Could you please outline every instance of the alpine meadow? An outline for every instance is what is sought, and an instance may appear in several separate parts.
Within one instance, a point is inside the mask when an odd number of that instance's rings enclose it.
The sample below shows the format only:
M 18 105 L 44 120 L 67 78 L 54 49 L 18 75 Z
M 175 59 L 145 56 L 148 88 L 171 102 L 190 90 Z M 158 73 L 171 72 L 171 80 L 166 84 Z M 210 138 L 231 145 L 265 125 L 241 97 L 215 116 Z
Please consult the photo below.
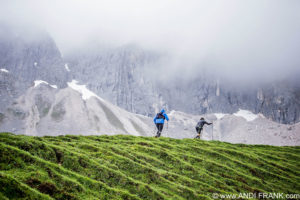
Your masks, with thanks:
M 228 194 L 251 193 L 258 195 L 260 193 L 269 193 L 300 194 L 300 147 L 278 147 L 263 145 L 255 145 L 233 144 L 215 141 L 208 141 L 188 139 L 182 139 L 138 137 L 125 135 L 105 136 L 75 136 L 71 135 L 54 137 L 47 136 L 41 137 L 24 136 L 7 133 L 0 133 L 0 151 L 1 155 L 0 176 L 1 198 L 6 199 L 213 199 L 212 194 Z

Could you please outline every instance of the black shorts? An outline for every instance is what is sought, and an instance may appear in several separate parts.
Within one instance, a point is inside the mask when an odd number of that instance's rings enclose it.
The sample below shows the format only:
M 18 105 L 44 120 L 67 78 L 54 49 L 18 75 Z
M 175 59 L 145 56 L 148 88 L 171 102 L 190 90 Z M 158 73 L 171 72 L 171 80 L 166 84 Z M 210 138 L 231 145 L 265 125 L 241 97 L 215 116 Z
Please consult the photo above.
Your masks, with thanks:
M 194 127 L 196 128 L 196 132 L 199 134 L 200 134 L 203 128 L 198 127 Z

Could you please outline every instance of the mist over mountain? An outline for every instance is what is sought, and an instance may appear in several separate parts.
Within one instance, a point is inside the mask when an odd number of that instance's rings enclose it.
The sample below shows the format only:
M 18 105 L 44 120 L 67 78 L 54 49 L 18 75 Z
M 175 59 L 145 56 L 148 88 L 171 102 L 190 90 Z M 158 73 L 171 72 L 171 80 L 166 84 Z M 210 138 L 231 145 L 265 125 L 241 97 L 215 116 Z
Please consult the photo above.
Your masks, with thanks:
M 162 107 L 172 110 L 177 110 L 193 114 L 220 113 L 233 113 L 241 109 L 246 109 L 256 113 L 261 113 L 272 120 L 282 123 L 295 123 L 299 121 L 299 82 L 297 78 L 297 72 L 282 79 L 261 81 L 237 81 L 214 71 L 209 66 L 205 68 L 205 63 L 199 66 L 199 72 L 184 70 L 180 68 L 171 69 L 172 64 L 179 65 L 171 55 L 165 52 L 150 50 L 134 44 L 119 46 L 108 46 L 95 44 L 91 49 L 90 45 L 76 49 L 62 56 L 61 52 L 50 35 L 42 30 L 34 33 L 39 37 L 32 38 L 26 34 L 22 35 L 22 30 L 3 24 L 1 35 L 1 67 L 9 72 L 1 71 L 2 89 L 1 110 L 5 111 L 6 107 L 16 98 L 25 93 L 35 80 L 42 80 L 63 89 L 73 79 L 78 81 L 103 98 L 131 112 L 151 116 Z
M 162 65 L 166 64 L 167 55 L 161 54 L 143 49 L 135 45 L 124 45 L 126 46 L 108 49 L 101 49 L 94 50 L 92 54 L 88 51 L 78 51 L 65 57 L 71 70 L 72 77 L 88 85 L 88 88 L 117 105 L 129 111 L 146 115 L 151 116 L 162 107 L 166 107 L 170 110 L 178 110 L 194 114 L 201 114 L 218 112 L 225 113 L 233 113 L 239 110 L 240 108 L 250 110 L 256 113 L 261 113 L 273 120 L 283 123 L 294 123 L 299 121 L 299 82 L 296 73 L 280 80 L 266 81 L 241 81 L 231 80 L 227 77 L 210 70 L 210 68 L 201 67 L 201 72 L 191 75 L 187 75 L 189 71 L 180 73 L 159 69 Z
M 188 5 L 176 0 L 176 5 L 153 3 L 163 7 L 142 7 L 143 13 L 138 9 L 128 6 L 138 2 L 133 1 L 121 8 L 118 15 L 112 16 L 106 12 L 99 14 L 92 6 L 101 4 L 82 4 L 77 2 L 69 11 L 63 10 L 72 2 L 66 1 L 51 5 L 47 1 L 44 6 L 34 0 L 25 6 L 12 1 L 9 3 L 1 2 L 0 48 L 0 130 L 37 135 L 53 135 L 71 133 L 99 134 L 122 133 L 141 135 L 148 135 L 153 126 L 151 118 L 163 107 L 168 111 L 175 110 L 181 114 L 174 116 L 170 137 L 193 137 L 193 125 L 200 116 L 208 116 L 210 120 L 216 120 L 213 116 L 217 113 L 233 115 L 241 110 L 247 110 L 262 117 L 251 124 L 232 117 L 217 120 L 218 128 L 215 130 L 219 140 L 234 142 L 259 143 L 253 137 L 247 138 L 249 134 L 257 133 L 256 138 L 274 138 L 266 144 L 291 145 L 297 144 L 298 140 L 295 134 L 300 120 L 300 80 L 299 57 L 297 53 L 300 49 L 298 34 L 300 29 L 294 22 L 300 16 L 295 10 L 299 3 L 279 3 L 270 8 L 270 2 L 260 5 L 256 14 L 251 17 L 248 12 L 257 8 L 253 3 L 247 3 L 248 7 L 238 4 L 200 2 Z M 107 109 L 100 105 L 98 100 L 84 100 L 68 86 L 74 82 L 84 87 L 111 106 Z M 114 14 L 117 9 L 110 2 L 102 2 L 104 7 L 109 8 Z M 208 13 L 204 8 L 219 11 L 215 16 Z M 149 20 L 136 20 L 138 15 L 149 18 Z M 246 139 L 235 136 L 239 130 Z M 18 9 L 24 18 L 13 14 Z M 48 14 L 42 11 L 55 11 L 57 15 Z M 29 5 L 37 5 L 40 10 L 34 10 Z M 288 124 L 276 129 L 277 123 Z M 84 17 L 80 18 L 78 13 L 85 13 Z M 189 117 L 195 120 L 186 122 Z M 126 18 L 129 11 L 134 11 Z M 165 11 L 170 5 L 170 11 Z M 155 10 L 158 15 L 152 15 Z M 234 124 L 235 119 L 239 124 Z

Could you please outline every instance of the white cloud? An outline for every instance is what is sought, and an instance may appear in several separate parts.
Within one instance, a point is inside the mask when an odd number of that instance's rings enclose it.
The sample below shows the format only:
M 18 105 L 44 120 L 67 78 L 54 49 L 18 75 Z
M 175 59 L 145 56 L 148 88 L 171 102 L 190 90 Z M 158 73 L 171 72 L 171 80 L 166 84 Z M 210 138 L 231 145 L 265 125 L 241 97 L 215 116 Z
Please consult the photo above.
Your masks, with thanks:
M 0 2 L 0 15 L 2 19 L 13 23 L 25 25 L 30 24 L 44 27 L 54 38 L 59 47 L 64 53 L 89 42 L 113 45 L 120 45 L 130 43 L 137 43 L 144 47 L 168 53 L 171 59 L 166 69 L 178 67 L 183 69 L 173 71 L 190 71 L 193 75 L 200 66 L 205 66 L 229 77 L 233 77 L 241 80 L 256 77 L 261 78 L 280 77 L 292 73 L 299 68 L 300 60 L 298 53 L 300 49 L 300 11 L 300 1 L 293 1 L 249 0 L 245 1 L 231 0 L 224 1 L 218 0 L 148 0 L 143 1 L 137 0 L 89 0 L 85 1 L 77 0 L 32 0 L 24 1 L 13 0 Z

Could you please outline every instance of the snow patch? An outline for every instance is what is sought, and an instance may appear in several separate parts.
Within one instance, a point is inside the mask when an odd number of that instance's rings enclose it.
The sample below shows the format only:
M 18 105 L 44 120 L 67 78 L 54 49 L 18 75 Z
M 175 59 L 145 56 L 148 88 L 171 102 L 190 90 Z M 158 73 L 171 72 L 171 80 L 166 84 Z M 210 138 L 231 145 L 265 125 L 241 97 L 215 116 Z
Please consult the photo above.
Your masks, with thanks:
M 241 117 L 242 117 L 248 121 L 252 121 L 256 119 L 257 117 L 258 119 L 258 115 L 255 114 L 250 111 L 246 110 L 239 109 L 239 111 L 233 114 L 236 116 Z
M 64 65 L 66 70 L 69 72 L 70 72 L 70 71 L 69 67 L 67 63 L 64 64 L 66 65 Z
M 219 120 L 223 118 L 223 117 L 227 115 L 228 114 L 220 113 L 214 113 L 214 114 L 217 118 Z
M 51 85 L 47 82 L 42 80 L 38 80 L 34 81 L 34 87 L 36 87 L 41 84 L 45 84 L 51 86 L 53 88 L 57 89 L 57 86 L 55 85 Z
M 37 66 L 39 64 L 36 62 L 34 62 L 34 66 Z
M 0 69 L 1 72 L 9 73 L 10 72 L 6 69 L 2 68 L 3 69 Z
M 82 94 L 82 99 L 85 100 L 86 100 L 92 97 L 95 97 L 101 100 L 102 100 L 101 98 L 94 93 L 88 89 L 87 90 L 86 85 L 78 85 L 78 81 L 74 80 L 71 81 L 73 82 L 69 82 L 67 83 L 69 87 L 77 91 Z
M 175 110 L 171 110 L 171 112 L 167 115 L 171 116 L 174 115 L 176 111 Z

